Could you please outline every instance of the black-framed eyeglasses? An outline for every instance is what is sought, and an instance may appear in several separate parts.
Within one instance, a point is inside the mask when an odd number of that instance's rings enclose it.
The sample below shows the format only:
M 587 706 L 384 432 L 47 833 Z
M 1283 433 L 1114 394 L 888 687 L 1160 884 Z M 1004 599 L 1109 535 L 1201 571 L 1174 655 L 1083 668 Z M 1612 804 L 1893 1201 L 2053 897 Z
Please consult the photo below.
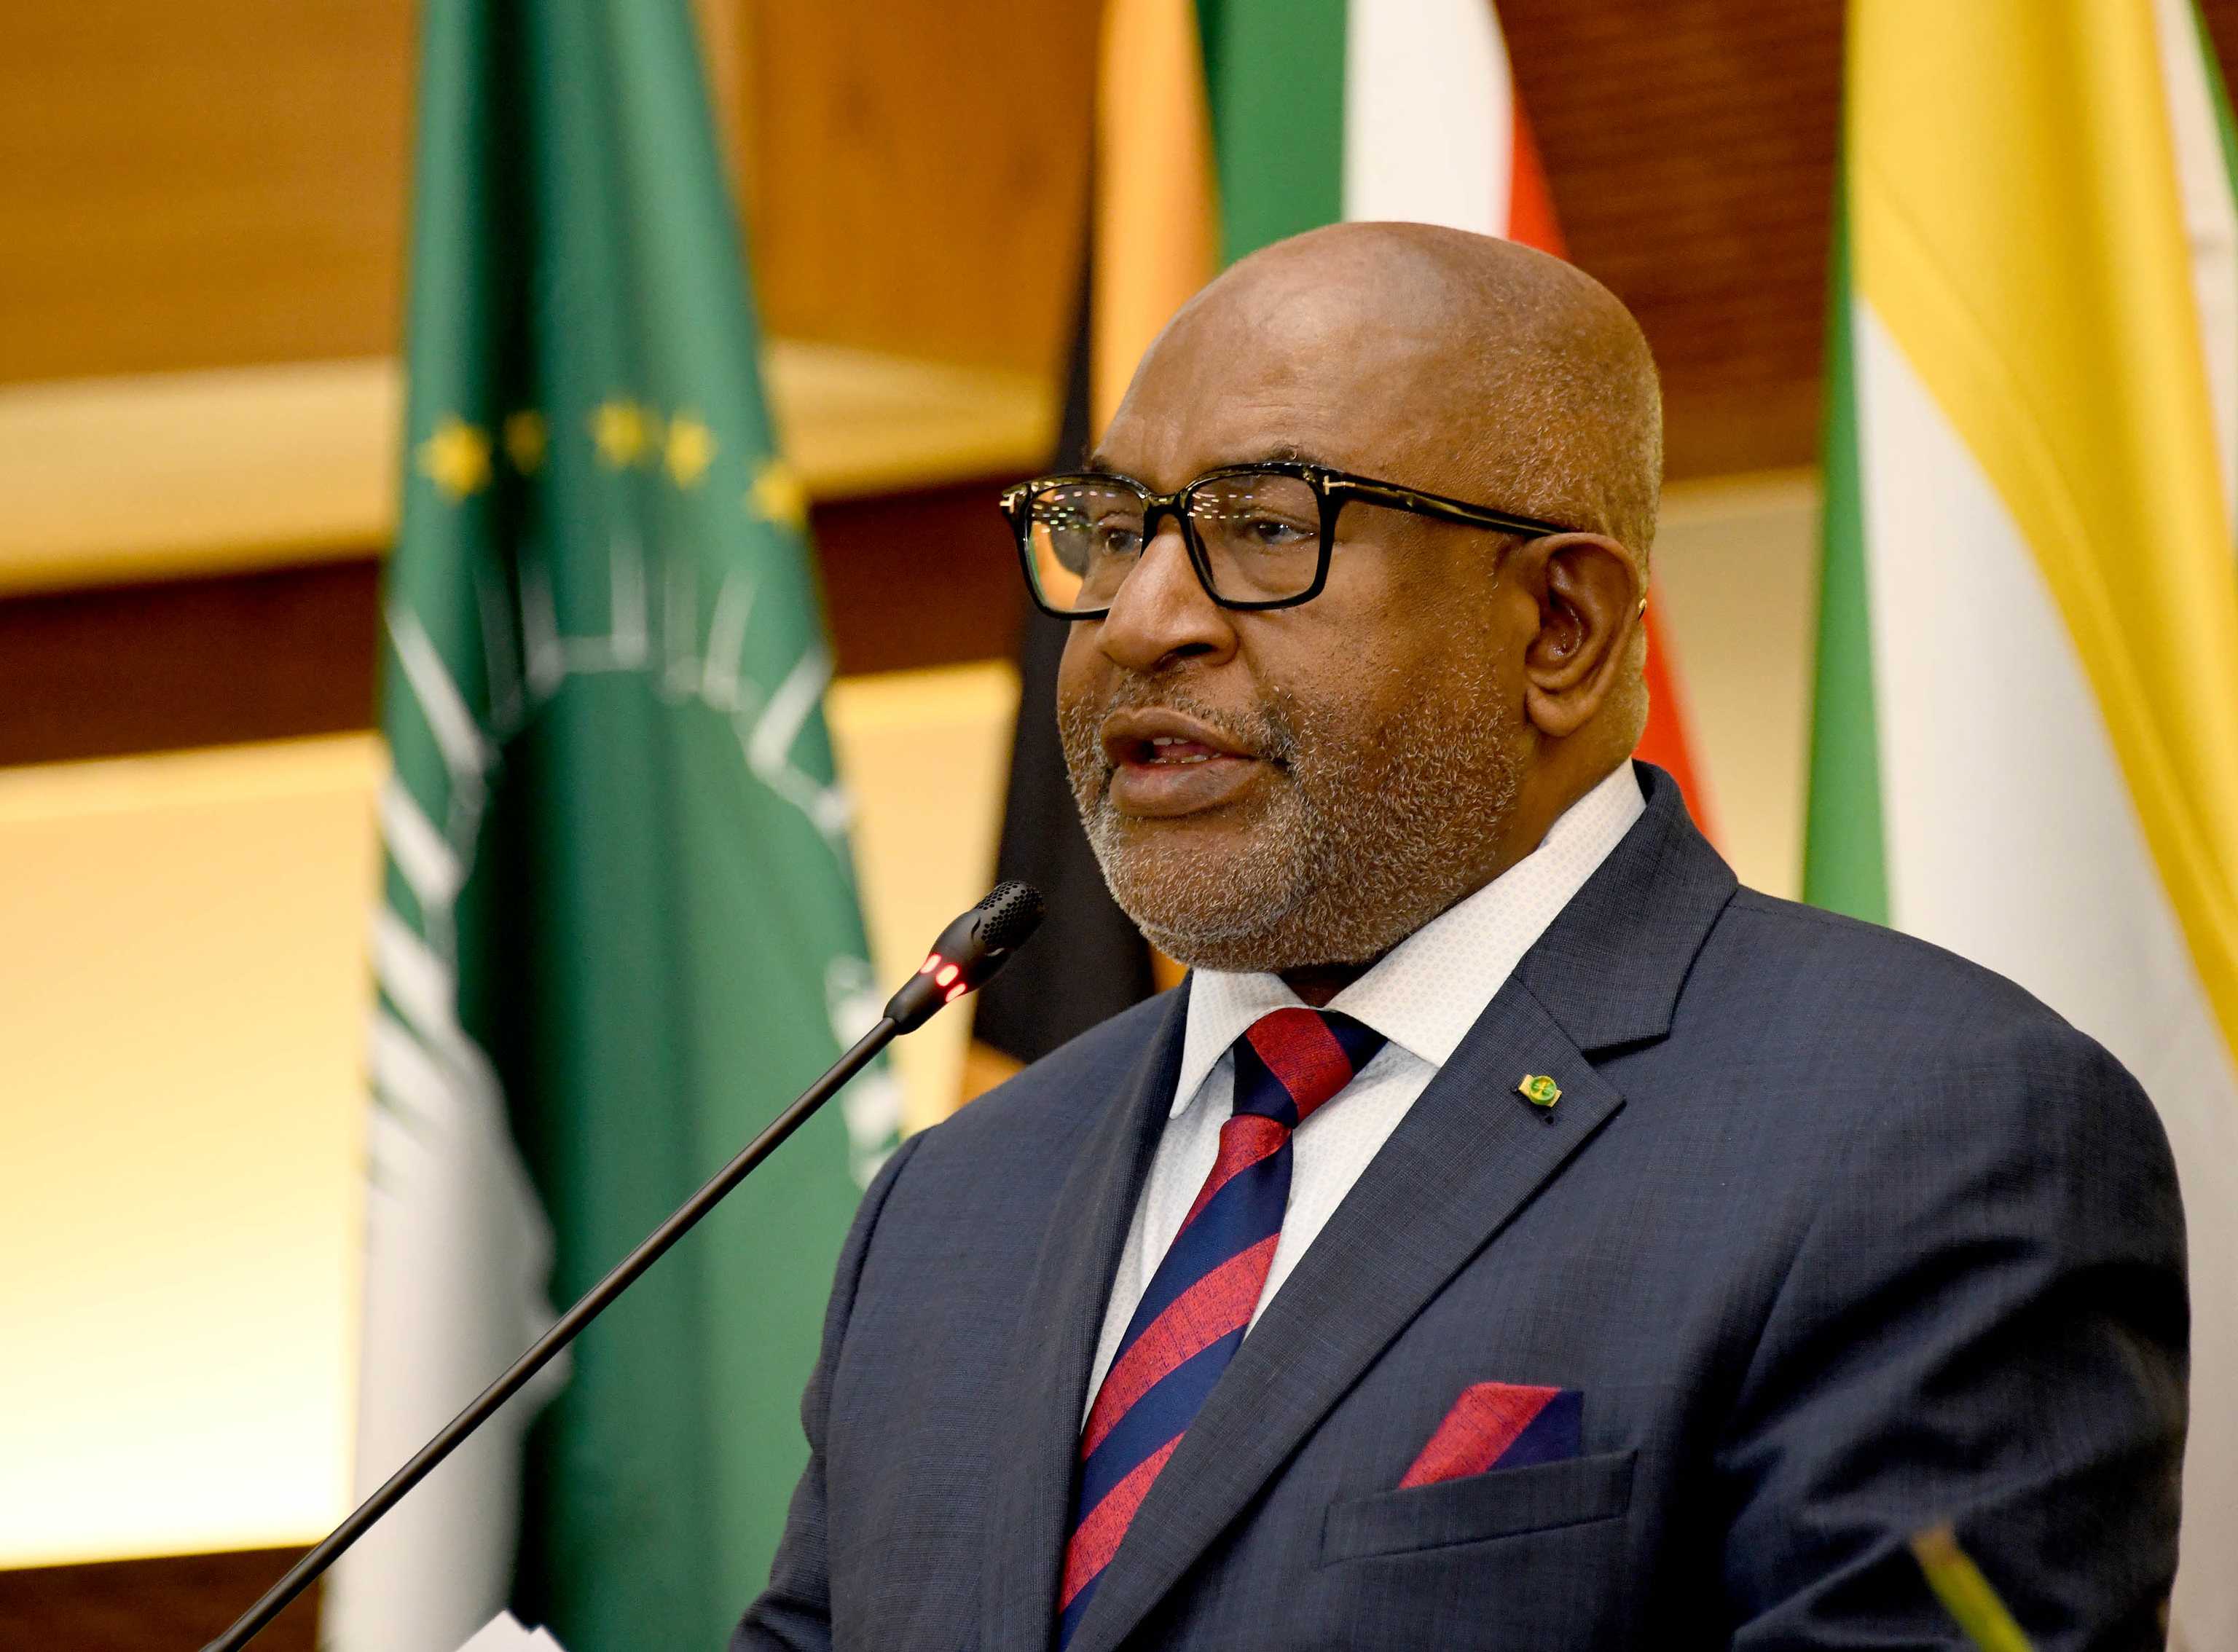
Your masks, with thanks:
M 1342 509 L 1354 502 L 1529 538 L 1573 532 L 1563 526 L 1304 462 L 1269 461 L 1214 468 L 1171 494 L 1158 494 L 1128 476 L 1093 473 L 1057 474 L 1015 485 L 1002 494 L 1001 507 L 1012 524 L 1027 583 L 1036 605 L 1055 618 L 1101 619 L 1166 516 L 1175 519 L 1200 584 L 1215 604 L 1251 612 L 1307 603 L 1325 587 Z

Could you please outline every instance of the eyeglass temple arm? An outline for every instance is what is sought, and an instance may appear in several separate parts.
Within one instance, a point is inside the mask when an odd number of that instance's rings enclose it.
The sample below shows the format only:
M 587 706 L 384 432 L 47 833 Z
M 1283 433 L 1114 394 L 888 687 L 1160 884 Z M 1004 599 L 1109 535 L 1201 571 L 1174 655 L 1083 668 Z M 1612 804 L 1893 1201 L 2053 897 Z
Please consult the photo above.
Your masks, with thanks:
M 1385 505 L 1427 517 L 1468 525 L 1494 528 L 1533 538 L 1574 532 L 1560 525 L 1509 513 L 1403 487 L 1350 478 L 1332 478 L 1328 485 L 1334 495 Z

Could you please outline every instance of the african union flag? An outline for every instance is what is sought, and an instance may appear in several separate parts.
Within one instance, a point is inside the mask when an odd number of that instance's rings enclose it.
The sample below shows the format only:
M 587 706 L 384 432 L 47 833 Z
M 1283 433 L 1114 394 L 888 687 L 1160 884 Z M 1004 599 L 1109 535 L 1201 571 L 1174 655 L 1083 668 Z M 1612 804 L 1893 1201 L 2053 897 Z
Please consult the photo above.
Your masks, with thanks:
M 755 324 L 685 0 L 429 0 L 426 6 L 408 349 L 408 474 L 384 600 L 388 650 L 382 717 L 394 766 L 381 803 L 387 872 L 379 916 L 358 1481 L 368 1490 L 507 1364 L 560 1301 L 576 1297 L 877 1018 L 821 702 L 830 669 L 798 486 L 776 459 L 759 385 Z M 577 1652 L 718 1645 L 763 1583 L 806 1450 L 796 1418 L 838 1251 L 864 1178 L 894 1136 L 897 1092 L 875 1077 L 857 1084 L 585 1336 L 540 1422 L 530 1394 L 420 1487 L 342 1566 L 328 1600 L 328 1639 L 343 1652 L 448 1652 L 508 1601 Z

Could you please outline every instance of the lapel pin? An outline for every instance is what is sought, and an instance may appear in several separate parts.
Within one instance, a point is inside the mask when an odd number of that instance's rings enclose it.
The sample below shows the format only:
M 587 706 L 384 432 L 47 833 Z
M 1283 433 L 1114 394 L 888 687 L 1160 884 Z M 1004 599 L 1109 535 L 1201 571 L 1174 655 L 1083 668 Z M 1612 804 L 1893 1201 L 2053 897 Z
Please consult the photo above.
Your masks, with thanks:
M 1544 1108 L 1551 1108 L 1560 1098 L 1562 1092 L 1551 1076 L 1541 1074 L 1526 1074 L 1517 1087 L 1519 1093 L 1533 1105 Z

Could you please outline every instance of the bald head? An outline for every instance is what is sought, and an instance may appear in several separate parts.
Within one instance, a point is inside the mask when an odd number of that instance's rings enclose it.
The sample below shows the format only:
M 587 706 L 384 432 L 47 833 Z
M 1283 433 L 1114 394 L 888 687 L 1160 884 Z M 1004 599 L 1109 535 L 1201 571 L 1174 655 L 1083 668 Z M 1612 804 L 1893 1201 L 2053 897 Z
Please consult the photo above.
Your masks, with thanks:
M 1434 472 L 1387 478 L 1617 539 L 1645 565 L 1652 542 L 1662 466 L 1660 392 L 1652 357 L 1635 320 L 1606 288 L 1571 264 L 1518 243 L 1433 225 L 1347 222 L 1281 241 L 1239 262 L 1203 289 L 1177 314 L 1144 357 L 1136 387 L 1175 354 L 1218 361 L 1235 352 L 1297 359 L 1349 410 L 1352 440 L 1398 449 Z

